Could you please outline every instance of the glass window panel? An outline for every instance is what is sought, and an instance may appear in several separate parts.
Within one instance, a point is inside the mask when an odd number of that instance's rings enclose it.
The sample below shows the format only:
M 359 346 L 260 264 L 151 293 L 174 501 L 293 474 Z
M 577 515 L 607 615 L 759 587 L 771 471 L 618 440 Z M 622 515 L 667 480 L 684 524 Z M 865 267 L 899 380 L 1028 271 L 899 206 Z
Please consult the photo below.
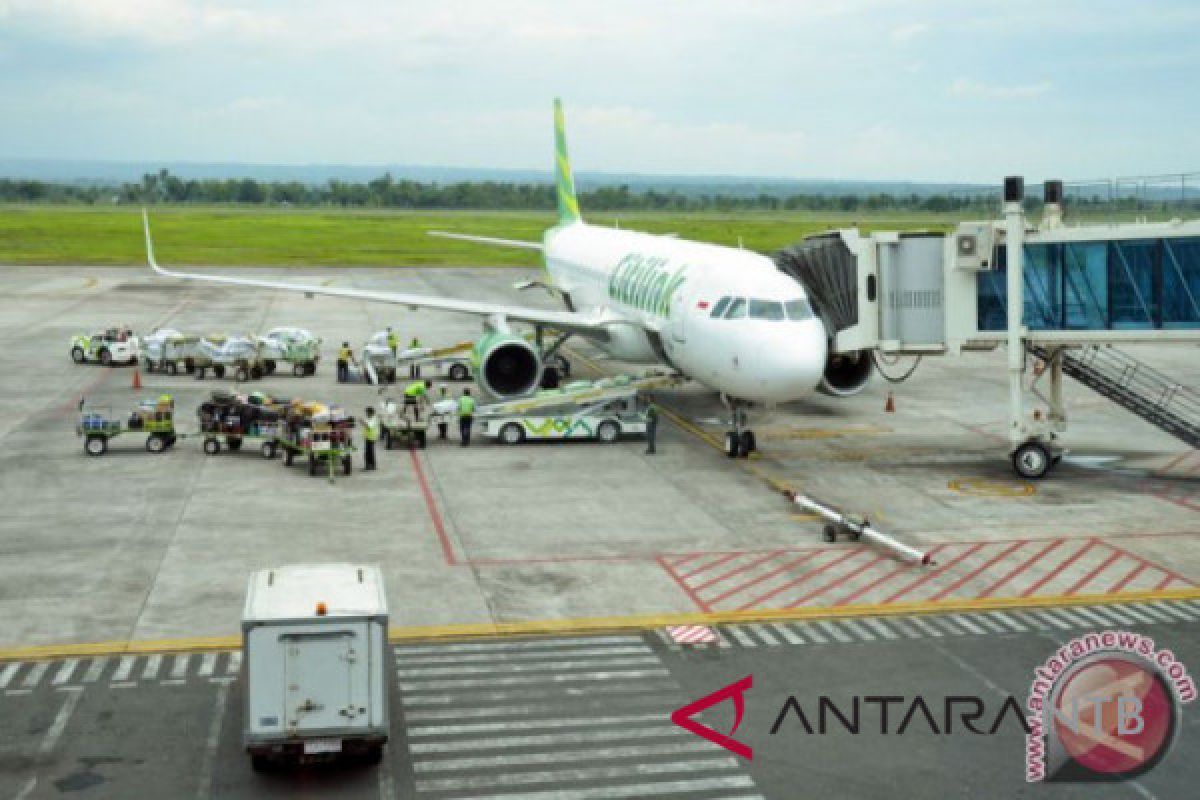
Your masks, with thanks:
M 1067 329 L 1084 329 L 1097 330 L 1108 328 L 1108 291 L 1107 242 L 1085 242 L 1081 243 L 1067 243 L 1063 245 L 1064 295 L 1064 322 Z
M 1200 328 L 1200 238 L 1165 238 L 1162 261 L 1163 295 L 1163 326 L 1167 328 Z
M 716 305 L 710 315 L 713 318 L 720 318 L 726 310 L 731 300 L 731 297 L 726 296 L 721 298 Z
M 1061 247 L 1057 245 L 1038 244 L 1025 247 L 1023 323 L 1031 330 L 1061 329 L 1061 292 L 1060 259 Z
M 749 316 L 754 319 L 760 319 L 776 321 L 784 319 L 784 310 L 781 302 L 756 299 L 749 300 Z
M 746 317 L 746 299 L 740 297 L 733 300 L 725 316 L 726 319 L 737 319 Z
M 1159 316 L 1158 310 L 1157 273 L 1156 267 L 1158 240 L 1118 241 L 1112 242 L 1109 255 L 1109 279 L 1111 322 L 1113 329 L 1145 329 L 1155 327 Z
M 813 314 L 810 306 L 807 300 L 803 298 L 798 298 L 785 303 L 785 309 L 789 319 L 795 321 L 799 321 L 812 318 Z

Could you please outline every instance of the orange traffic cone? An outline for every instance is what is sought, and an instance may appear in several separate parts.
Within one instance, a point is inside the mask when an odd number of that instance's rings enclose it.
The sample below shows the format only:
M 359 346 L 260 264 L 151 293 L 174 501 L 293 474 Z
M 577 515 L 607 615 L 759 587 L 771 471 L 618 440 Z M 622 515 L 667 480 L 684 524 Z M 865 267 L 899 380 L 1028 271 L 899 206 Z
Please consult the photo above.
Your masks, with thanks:
M 896 409 L 895 404 L 893 393 L 889 390 L 885 404 L 885 413 L 894 413 Z
M 140 369 L 136 367 L 133 374 L 132 386 L 132 390 L 137 391 L 142 390 L 142 384 L 140 378 Z

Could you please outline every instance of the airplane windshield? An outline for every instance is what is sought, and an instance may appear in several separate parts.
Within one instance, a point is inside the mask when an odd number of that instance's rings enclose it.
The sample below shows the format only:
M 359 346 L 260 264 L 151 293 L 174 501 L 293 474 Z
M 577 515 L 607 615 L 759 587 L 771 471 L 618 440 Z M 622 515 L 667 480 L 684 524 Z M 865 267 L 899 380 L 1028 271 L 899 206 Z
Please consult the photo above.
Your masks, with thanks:
M 710 315 L 713 318 L 721 318 L 728 307 L 732 298 L 727 296 L 721 298 L 716 305 Z
M 783 304 L 779 302 L 756 299 L 751 299 L 749 303 L 749 316 L 753 319 L 760 319 L 776 321 L 785 319 Z
M 803 298 L 798 298 L 784 303 L 786 310 L 788 319 L 795 321 L 805 320 L 813 317 L 813 313 L 807 300 Z
M 746 299 L 740 297 L 733 300 L 725 316 L 725 319 L 738 319 L 746 317 Z

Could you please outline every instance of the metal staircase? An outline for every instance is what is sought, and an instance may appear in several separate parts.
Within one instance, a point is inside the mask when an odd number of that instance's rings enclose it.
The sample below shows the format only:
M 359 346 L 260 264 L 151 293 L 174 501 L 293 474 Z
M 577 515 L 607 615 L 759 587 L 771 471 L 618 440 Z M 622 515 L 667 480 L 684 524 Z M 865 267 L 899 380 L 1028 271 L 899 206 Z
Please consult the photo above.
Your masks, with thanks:
M 1128 354 L 1111 346 L 1091 345 L 1079 351 L 1068 350 L 1062 353 L 1062 371 L 1066 374 L 1166 432 L 1171 434 L 1195 448 L 1200 446 L 1200 392 L 1193 388 L 1185 386 Z M 1030 344 L 1029 351 L 1043 360 L 1049 360 L 1051 353 L 1044 345 Z

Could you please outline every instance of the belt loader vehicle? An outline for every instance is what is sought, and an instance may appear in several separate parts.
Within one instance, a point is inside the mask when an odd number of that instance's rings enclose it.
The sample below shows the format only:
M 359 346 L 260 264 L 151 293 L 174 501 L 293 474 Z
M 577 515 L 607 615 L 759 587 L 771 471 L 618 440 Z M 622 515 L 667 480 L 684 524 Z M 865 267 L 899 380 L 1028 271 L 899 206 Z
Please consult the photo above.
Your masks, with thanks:
M 90 335 L 77 335 L 72 337 L 70 352 L 72 360 L 77 364 L 97 362 L 104 366 L 115 364 L 134 364 L 138 361 L 139 347 L 137 338 L 129 328 L 110 328 L 106 330 Z
M 528 398 L 480 406 L 476 410 L 475 419 L 483 435 L 510 445 L 536 440 L 587 439 L 610 443 L 626 435 L 646 435 L 647 412 L 638 399 L 639 392 L 678 383 L 678 376 L 652 375 L 642 378 L 622 376 L 594 381 L 576 381 L 561 389 L 544 390 Z
M 417 373 L 414 377 L 420 377 L 422 369 L 431 369 L 435 373 L 426 377 L 441 377 L 454 381 L 466 381 L 472 377 L 470 362 L 470 343 L 443 348 L 400 348 L 394 353 L 388 344 L 386 330 L 375 333 L 363 347 L 363 361 L 370 364 L 381 383 L 394 383 L 413 366 L 417 366 Z
M 387 638 L 388 613 L 382 577 L 378 567 L 346 564 L 285 566 L 256 572 L 250 577 L 242 621 L 245 702 L 243 744 L 259 772 L 280 761 L 303 762 L 331 760 L 354 755 L 370 763 L 379 763 L 389 735 L 388 685 L 391 679 Z

